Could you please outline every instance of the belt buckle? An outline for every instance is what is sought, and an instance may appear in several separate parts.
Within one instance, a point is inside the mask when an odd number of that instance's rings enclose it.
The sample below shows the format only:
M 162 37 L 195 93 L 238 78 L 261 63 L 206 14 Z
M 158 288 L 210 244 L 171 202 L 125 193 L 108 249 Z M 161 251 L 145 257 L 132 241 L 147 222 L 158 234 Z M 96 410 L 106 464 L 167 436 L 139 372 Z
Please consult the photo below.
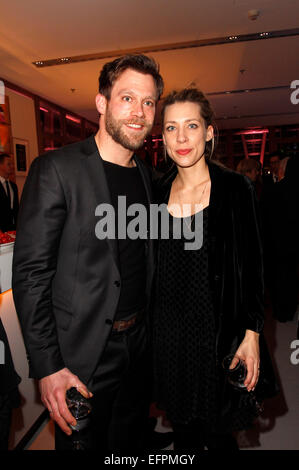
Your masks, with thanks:
M 126 322 L 124 320 L 120 320 L 118 325 L 116 329 L 116 331 L 120 332 L 121 331 L 125 330 Z

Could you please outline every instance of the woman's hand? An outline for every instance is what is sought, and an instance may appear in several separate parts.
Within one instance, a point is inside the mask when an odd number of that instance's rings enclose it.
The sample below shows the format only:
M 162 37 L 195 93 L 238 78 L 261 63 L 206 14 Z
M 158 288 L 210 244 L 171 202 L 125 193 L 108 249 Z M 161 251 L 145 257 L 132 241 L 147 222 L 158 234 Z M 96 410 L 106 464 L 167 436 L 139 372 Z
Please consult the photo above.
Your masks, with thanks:
M 245 361 L 247 368 L 247 375 L 244 384 L 249 392 L 255 389 L 259 376 L 260 361 L 259 342 L 259 334 L 251 330 L 246 330 L 245 336 L 242 342 L 237 350 L 235 354 Z

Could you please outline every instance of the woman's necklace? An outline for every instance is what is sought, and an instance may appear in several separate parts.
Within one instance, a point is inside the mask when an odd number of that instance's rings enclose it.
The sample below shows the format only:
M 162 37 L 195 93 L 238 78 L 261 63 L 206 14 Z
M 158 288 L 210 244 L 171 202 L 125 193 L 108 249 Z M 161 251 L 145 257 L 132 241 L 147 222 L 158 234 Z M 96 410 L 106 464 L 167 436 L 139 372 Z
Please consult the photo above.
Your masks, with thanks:
M 189 225 L 183 216 L 183 221 L 186 225 L 189 231 L 192 231 L 191 228 L 193 221 L 195 217 L 195 215 L 194 213 L 191 217 L 190 223 Z M 202 192 L 198 202 L 199 203 L 195 203 L 199 205 L 201 202 L 206 189 L 207 185 L 209 181 L 207 181 Z M 181 198 L 179 192 L 178 193 L 180 204 L 183 210 L 183 206 Z

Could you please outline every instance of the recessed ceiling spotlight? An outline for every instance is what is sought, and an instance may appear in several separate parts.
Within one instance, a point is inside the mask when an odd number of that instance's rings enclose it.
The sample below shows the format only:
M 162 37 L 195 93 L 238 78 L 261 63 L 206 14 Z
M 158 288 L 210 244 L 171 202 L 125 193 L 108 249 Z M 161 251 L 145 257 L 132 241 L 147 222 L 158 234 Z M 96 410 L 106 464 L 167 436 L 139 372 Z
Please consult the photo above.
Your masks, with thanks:
M 260 13 L 260 11 L 256 9 L 252 9 L 248 11 L 248 18 L 253 21 L 257 19 L 259 17 Z

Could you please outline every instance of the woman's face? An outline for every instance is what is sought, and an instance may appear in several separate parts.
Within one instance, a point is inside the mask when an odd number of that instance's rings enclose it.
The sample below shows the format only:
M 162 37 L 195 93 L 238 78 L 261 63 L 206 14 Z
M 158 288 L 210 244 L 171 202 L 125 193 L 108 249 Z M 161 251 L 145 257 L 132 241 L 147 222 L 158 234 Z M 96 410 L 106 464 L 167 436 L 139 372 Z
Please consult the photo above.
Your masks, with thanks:
M 200 105 L 192 102 L 178 102 L 166 107 L 164 114 L 163 135 L 163 141 L 169 156 L 179 167 L 191 167 L 195 165 L 200 161 L 204 154 L 206 142 L 212 139 L 213 135 L 213 128 L 211 125 L 206 128 L 205 123 L 200 113 Z

